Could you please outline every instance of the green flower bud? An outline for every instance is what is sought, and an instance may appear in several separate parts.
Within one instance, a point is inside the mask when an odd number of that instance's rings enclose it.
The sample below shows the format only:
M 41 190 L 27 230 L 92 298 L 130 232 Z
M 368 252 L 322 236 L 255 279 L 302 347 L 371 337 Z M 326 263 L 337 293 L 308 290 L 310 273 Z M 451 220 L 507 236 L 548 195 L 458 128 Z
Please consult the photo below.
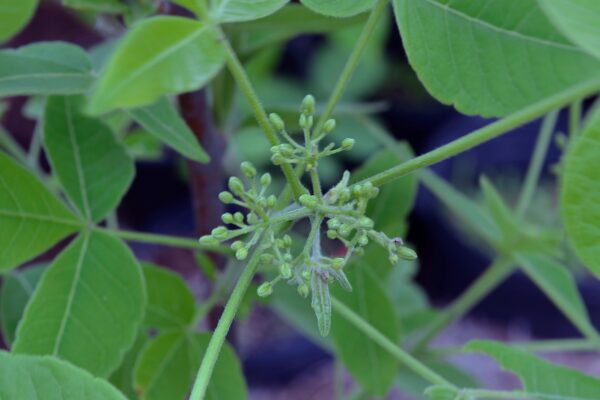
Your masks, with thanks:
M 274 208 L 277 202 L 277 199 L 275 195 L 270 195 L 267 199 L 267 207 L 270 209 Z
M 222 226 L 220 226 L 215 228 L 211 231 L 212 236 L 217 239 L 220 240 L 222 240 L 226 238 L 228 234 L 228 229 Z
M 370 229 L 374 227 L 374 221 L 371 219 L 365 216 L 366 217 L 361 217 L 359 221 L 360 226 L 367 229 Z
M 290 247 L 292 244 L 292 238 L 287 234 L 283 236 L 283 240 L 286 247 Z
M 303 279 L 307 281 L 311 279 L 312 272 L 309 270 L 306 269 L 302 271 L 301 275 Z
M 279 115 L 275 113 L 271 113 L 270 115 L 269 113 L 269 119 L 274 128 L 278 131 L 281 131 L 285 129 L 285 125 L 283 120 L 282 119 Z
M 290 264 L 286 263 L 282 263 L 279 268 L 280 275 L 285 279 L 290 279 L 292 276 L 292 270 Z
M 389 260 L 390 264 L 394 265 L 398 263 L 399 259 L 399 257 L 395 254 L 390 254 L 389 256 Z
M 329 133 L 333 131 L 334 130 L 336 126 L 336 122 L 335 119 L 328 119 L 323 126 L 323 129 L 325 133 Z
M 236 251 L 235 255 L 236 259 L 241 261 L 242 260 L 246 259 L 248 255 L 248 250 L 244 247 L 243 247 Z
M 358 240 L 358 244 L 361 246 L 366 246 L 369 242 L 369 240 L 367 236 L 365 235 L 361 235 Z
M 340 235 L 340 236 L 344 237 L 348 236 L 351 232 L 351 230 L 350 226 L 346 224 L 342 224 L 339 228 L 338 231 Z
M 344 150 L 349 150 L 353 148 L 355 141 L 355 140 L 351 138 L 347 138 L 343 140 L 341 144 L 341 148 Z
M 245 176 L 249 178 L 253 178 L 257 173 L 256 169 L 251 162 L 245 161 L 243 162 L 242 162 L 240 166 L 241 170 Z
M 222 221 L 226 224 L 230 224 L 233 223 L 233 215 L 230 213 L 223 213 L 221 217 Z
M 285 160 L 285 159 L 280 153 L 276 153 L 272 155 L 271 160 L 272 163 L 277 166 L 284 164 Z
M 332 240 L 337 238 L 338 236 L 337 231 L 330 229 L 331 230 L 327 230 L 327 237 Z
M 266 173 L 261 176 L 260 182 L 263 187 L 267 187 L 271 184 L 272 180 L 271 175 L 268 173 Z
M 352 196 L 357 197 L 357 198 L 362 197 L 362 186 L 363 185 L 357 184 L 351 187 Z
M 340 193 L 339 197 L 340 201 L 340 202 L 344 203 L 348 201 L 350 199 L 351 195 L 350 191 L 348 188 L 344 188 Z
M 292 260 L 293 258 L 291 254 L 287 253 L 283 255 L 283 260 L 287 262 L 293 261 Z
M 266 297 L 272 294 L 273 292 L 273 285 L 269 282 L 264 282 L 258 287 L 257 292 L 258 296 L 261 297 Z
M 237 251 L 242 248 L 244 247 L 244 242 L 238 240 L 233 242 L 230 247 L 233 251 Z
M 298 286 L 298 292 L 302 297 L 306 298 L 309 294 L 310 290 L 307 284 L 302 284 Z
M 284 144 L 280 145 L 280 152 L 283 156 L 288 158 L 293 157 L 294 153 L 294 149 L 291 145 L 287 144 Z
M 262 253 L 260 257 L 260 263 L 264 265 L 271 265 L 274 259 L 273 255 L 268 253 Z
M 239 224 L 243 223 L 244 219 L 244 215 L 240 212 L 235 212 L 235 214 L 233 215 L 235 222 Z
M 314 209 L 316 208 L 318 203 L 316 197 L 305 193 L 300 196 L 299 200 L 301 205 L 305 206 L 309 209 Z
M 249 213 L 246 218 L 248 223 L 251 225 L 255 225 L 259 223 L 259 219 L 257 215 L 254 213 Z
M 399 246 L 397 249 L 397 253 L 399 257 L 405 260 L 412 261 L 418 258 L 417 253 L 413 250 L 405 246 Z
M 224 191 L 220 193 L 219 193 L 218 197 L 222 203 L 227 204 L 232 203 L 234 199 L 233 195 L 229 192 L 228 191 Z
M 314 121 L 312 116 L 306 116 L 305 114 L 301 114 L 299 118 L 299 125 L 302 129 L 306 129 L 307 130 L 311 129 Z
M 342 269 L 344 265 L 345 261 L 345 259 L 339 257 L 337 258 L 332 259 L 331 266 L 333 269 L 338 270 Z
M 210 235 L 204 235 L 199 239 L 199 243 L 203 245 L 210 246 L 214 246 L 219 244 L 219 241 L 212 236 Z
M 315 98 L 311 95 L 310 94 L 305 96 L 301 104 L 301 106 L 300 110 L 302 114 L 307 116 L 312 115 L 315 113 Z
M 242 182 L 239 178 L 235 177 L 230 177 L 229 181 L 228 182 L 229 189 L 235 194 L 239 196 L 240 195 L 245 192 L 244 186 Z
M 285 247 L 285 245 L 283 241 L 283 240 L 278 238 L 278 239 L 275 240 L 275 246 L 280 249 Z
M 358 247 L 354 249 L 354 254 L 358 256 L 359 256 L 359 257 L 364 255 L 364 249 L 362 247 Z
M 340 220 L 336 218 L 332 218 L 327 221 L 327 226 L 331 229 L 338 229 L 341 224 Z

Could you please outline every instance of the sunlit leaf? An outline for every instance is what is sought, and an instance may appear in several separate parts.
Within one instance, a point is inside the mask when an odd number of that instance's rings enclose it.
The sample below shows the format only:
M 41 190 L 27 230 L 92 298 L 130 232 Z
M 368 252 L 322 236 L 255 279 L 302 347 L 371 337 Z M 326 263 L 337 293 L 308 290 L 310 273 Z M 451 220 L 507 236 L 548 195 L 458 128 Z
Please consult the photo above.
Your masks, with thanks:
M 368 10 L 372 8 L 376 0 L 301 0 L 302 4 L 316 12 L 333 17 L 342 17 L 340 18 L 350 17 Z
M 214 21 L 223 22 L 233 22 L 254 20 L 265 17 L 275 12 L 284 6 L 290 0 L 255 0 L 251 1 L 243 0 L 211 0 L 209 15 Z
M 0 0 L 0 42 L 7 40 L 17 33 L 26 26 L 34 14 L 38 4 L 38 0 Z

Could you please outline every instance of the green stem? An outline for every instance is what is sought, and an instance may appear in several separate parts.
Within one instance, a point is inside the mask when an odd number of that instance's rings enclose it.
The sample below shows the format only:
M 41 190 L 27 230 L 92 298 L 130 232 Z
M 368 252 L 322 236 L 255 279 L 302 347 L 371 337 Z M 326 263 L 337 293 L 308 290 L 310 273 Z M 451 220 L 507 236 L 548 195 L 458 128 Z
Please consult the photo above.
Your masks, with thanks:
M 530 204 L 539 180 L 543 165 L 551 140 L 555 128 L 558 115 L 558 111 L 554 111 L 546 115 L 543 121 L 529 166 L 526 175 L 522 189 L 517 204 L 515 213 L 518 218 L 522 218 L 525 214 Z
M 569 134 L 570 138 L 575 138 L 579 130 L 580 121 L 582 112 L 582 100 L 580 99 L 573 102 L 569 109 Z
M 368 19 L 340 76 L 324 110 L 319 119 L 314 130 L 314 138 L 322 138 L 321 131 L 324 124 L 331 116 L 337 104 L 341 99 L 350 80 L 363 54 L 365 49 L 378 25 L 381 18 L 388 4 L 388 0 L 378 0 L 372 10 Z
M 35 129 L 31 142 L 28 153 L 27 158 L 27 164 L 31 169 L 36 170 L 39 168 L 38 165 L 40 154 L 42 147 L 42 129 L 39 123 Z
M 276 133 L 270 123 L 267 115 L 246 72 L 235 52 L 228 41 L 224 33 L 220 32 L 226 52 L 227 64 L 232 75 L 236 81 L 251 107 L 257 120 L 271 146 L 277 146 L 280 142 Z M 303 194 L 307 192 L 289 164 L 282 164 L 281 168 L 284 175 L 291 188 L 293 194 L 296 200 Z
M 323 195 L 319 178 L 316 168 L 314 168 L 310 170 L 310 176 L 314 195 L 320 200 L 321 200 Z
M 245 267 L 226 305 L 215 330 L 212 335 L 196 377 L 190 398 L 190 400 L 203 400 L 222 346 L 239 307 L 247 290 L 258 267 L 260 256 L 262 252 L 257 250 L 253 254 L 248 263 Z
M 423 351 L 430 341 L 449 325 L 456 320 L 465 314 L 476 304 L 502 282 L 515 268 L 511 262 L 501 258 L 492 263 L 490 267 L 462 294 L 447 308 L 441 312 L 435 320 L 426 328 L 425 332 L 416 343 L 414 347 L 416 352 Z
M 434 150 L 384 171 L 364 180 L 358 183 L 369 181 L 377 186 L 383 185 L 414 171 L 434 164 L 459 154 L 487 141 L 491 140 L 543 115 L 560 108 L 580 99 L 591 95 L 600 90 L 600 78 L 570 88 L 562 92 L 531 105 L 506 117 L 453 141 Z
M 447 386 L 455 388 L 455 386 L 444 378 L 402 349 L 366 321 L 343 303 L 332 296 L 331 301 L 334 310 L 342 317 L 352 324 L 358 329 L 367 335 L 372 341 L 376 343 L 388 352 L 404 365 L 426 380 L 434 384 Z
M 597 344 L 587 339 L 560 339 L 558 340 L 547 340 L 519 343 L 510 343 L 511 348 L 517 349 L 529 352 L 549 353 L 553 352 L 594 351 L 598 349 Z M 461 345 L 457 347 L 439 347 L 427 352 L 436 356 L 447 356 L 455 354 L 460 354 L 464 353 L 464 349 Z
M 28 165 L 27 159 L 27 155 L 21 147 L 13 138 L 4 128 L 0 127 L 0 145 L 4 147 L 8 152 L 8 153 L 12 155 L 19 161 L 24 165 Z
M 139 232 L 122 230 L 100 227 L 96 227 L 93 229 L 106 232 L 128 241 L 170 246 L 190 249 L 211 251 L 224 254 L 230 254 L 231 250 L 227 247 L 222 245 L 214 246 L 207 246 L 200 244 L 197 240 L 188 238 L 166 235 Z
M 565 400 L 565 396 L 533 392 L 519 391 L 504 391 L 480 389 L 464 389 L 459 392 L 468 398 L 481 399 L 503 399 L 514 400 L 537 399 L 542 398 L 546 400 L 552 399 L 561 400 Z

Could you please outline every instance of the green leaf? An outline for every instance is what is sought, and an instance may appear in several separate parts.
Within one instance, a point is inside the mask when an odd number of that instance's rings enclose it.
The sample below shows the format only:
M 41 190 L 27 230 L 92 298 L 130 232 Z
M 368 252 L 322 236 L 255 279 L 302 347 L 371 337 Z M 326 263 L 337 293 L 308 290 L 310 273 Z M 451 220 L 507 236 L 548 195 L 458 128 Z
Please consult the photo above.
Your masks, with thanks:
M 573 369 L 553 364 L 528 353 L 497 342 L 485 341 L 473 341 L 466 345 L 464 350 L 482 352 L 494 358 L 503 368 L 516 374 L 524 384 L 526 391 L 536 394 L 536 398 L 547 400 L 551 398 L 555 400 L 592 400 L 597 398 L 600 391 L 600 380 Z
M 47 354 L 60 357 L 99 376 L 106 377 L 118 367 L 125 353 L 134 342 L 144 313 L 146 298 L 143 277 L 139 265 L 128 248 L 119 240 L 110 235 L 96 231 L 84 233 L 66 248 L 48 268 L 29 303 L 18 329 L 13 351 L 17 353 L 38 354 Z
M 274 13 L 285 5 L 290 0 L 255 0 L 251 1 L 243 0 L 211 0 L 211 4 L 209 14 L 210 18 L 214 21 L 221 22 L 232 22 L 247 21 L 262 18 Z
M 174 3 L 186 8 L 191 11 L 198 16 L 201 16 L 202 14 L 201 2 L 197 0 L 170 0 Z
M 3 283 L 0 298 L 0 318 L 2 326 L 2 333 L 4 341 L 10 345 L 13 343 L 17 326 L 22 316 L 26 306 L 35 289 L 47 264 L 39 264 L 41 265 L 30 266 L 23 270 L 18 270 L 6 276 Z
M 372 8 L 376 0 L 301 0 L 301 3 L 307 7 L 318 13 L 334 17 L 344 18 L 353 16 L 362 12 L 364 12 Z
M 127 10 L 127 6 L 123 2 L 119 0 L 62 0 L 63 5 L 69 7 L 86 11 L 91 11 L 105 13 L 115 13 L 117 14 L 125 12 Z
M 180 332 L 168 332 L 160 335 L 151 341 L 142 354 L 138 362 L 135 373 L 136 390 L 140 395 L 140 400 L 162 400 L 183 399 L 190 390 L 197 369 L 210 340 L 211 335 L 203 333 L 191 334 Z M 229 345 L 225 344 L 221 351 L 207 390 L 206 400 L 233 399 L 245 400 L 248 396 L 239 360 Z
M 534 254 L 518 254 L 515 259 L 520 265 L 525 273 L 536 283 L 553 302 L 582 333 L 592 339 L 600 339 L 589 319 L 588 314 L 580 295 L 573 277 L 567 268 L 555 262 L 550 258 L 542 255 Z
M 112 373 L 108 381 L 112 384 L 131 400 L 137 400 L 138 398 L 134 388 L 134 373 L 136 364 L 139 357 L 146 346 L 149 340 L 148 334 L 142 331 L 140 331 L 134 343 L 125 355 L 118 369 Z
M 129 108 L 150 104 L 156 101 L 164 94 L 185 92 L 198 89 L 203 86 L 215 76 L 221 68 L 225 59 L 225 50 L 212 26 L 186 18 L 165 16 L 146 19 L 132 28 L 122 40 L 102 74 L 89 106 L 91 112 L 98 114 L 120 107 Z
M 195 298 L 191 291 L 183 279 L 177 274 L 168 270 L 165 268 L 146 263 L 143 266 L 143 270 L 146 286 L 148 300 L 144 323 L 146 327 L 158 329 L 173 329 L 177 328 L 182 329 L 186 327 L 193 319 L 196 307 Z
M 565 36 L 595 57 L 600 59 L 600 3 L 596 0 L 539 0 L 543 9 L 554 24 Z
M 377 396 L 383 396 L 388 392 L 396 376 L 399 366 L 397 360 L 368 337 L 343 318 L 334 313 L 331 331 L 335 346 L 337 355 L 352 375 L 368 393 Z M 369 270 L 370 266 L 360 262 L 348 267 L 347 275 L 354 290 L 350 293 L 334 286 L 332 287 L 333 295 L 359 315 L 376 329 L 395 343 L 399 341 L 399 329 L 394 308 L 383 287 Z
M 515 112 L 528 105 L 600 75 L 600 63 L 562 36 L 551 24 L 540 8 L 536 0 L 496 0 L 480 1 L 460 0 L 456 1 L 440 0 L 394 0 L 395 11 L 402 38 L 410 63 L 429 92 L 442 102 L 453 105 L 462 113 L 489 116 L 501 116 Z
M 80 228 L 82 223 L 38 181 L 34 176 L 3 153 L 0 152 L 0 227 L 0 244 L 0 270 L 10 269 L 48 249 L 59 241 Z
M 473 388 L 478 386 L 478 382 L 470 375 L 457 366 L 449 362 L 433 360 L 435 361 L 424 360 L 424 364 L 438 374 L 459 387 L 466 387 Z M 432 384 L 407 367 L 401 367 L 400 371 L 396 380 L 396 384 L 403 394 L 407 394 L 416 400 L 423 400 L 428 398 L 423 392 Z M 455 400 L 455 397 L 451 397 L 450 400 Z
M 331 300 L 329 286 L 329 282 L 314 270 L 311 276 L 311 305 L 316 316 L 319 331 L 322 336 L 328 336 L 331 326 Z
M 16 34 L 27 25 L 34 14 L 38 4 L 38 0 L 0 0 L 0 43 L 10 38 Z
M 32 356 L 11 354 L 4 352 L 0 352 L 0 399 L 34 399 L 55 400 L 126 400 L 124 396 L 108 383 L 91 375 L 91 374 L 64 361 L 51 357 Z
M 0 96 L 67 94 L 76 94 L 86 92 L 93 82 L 90 61 L 86 53 L 78 46 L 60 42 L 43 42 L 25 46 L 15 50 L 9 49 L 0 51 Z
M 82 100 L 78 97 L 50 97 L 46 105 L 44 123 L 44 143 L 53 169 L 69 197 L 85 218 L 90 221 L 99 221 L 116 207 L 132 182 L 134 174 L 134 163 L 125 150 L 116 140 L 111 130 L 100 121 L 83 115 L 80 111 Z
M 583 133 L 570 145 L 564 161 L 564 171 L 562 179 L 561 196 L 561 213 L 568 236 L 579 258 L 596 276 L 600 278 L 600 184 L 600 170 L 597 163 L 600 158 L 600 108 L 597 108 L 591 115 Z
M 519 222 L 514 215 L 511 209 L 507 206 L 502 197 L 491 182 L 486 177 L 482 176 L 480 180 L 481 189 L 484 195 L 485 202 L 488 211 L 494 222 L 502 234 L 504 241 L 510 241 L 510 238 L 516 236 L 520 230 L 519 226 Z
M 128 112 L 132 118 L 150 133 L 183 155 L 193 160 L 204 163 L 209 162 L 209 157 L 199 143 L 193 133 L 174 107 L 166 97 L 162 97 L 159 101 L 149 106 L 133 109 Z

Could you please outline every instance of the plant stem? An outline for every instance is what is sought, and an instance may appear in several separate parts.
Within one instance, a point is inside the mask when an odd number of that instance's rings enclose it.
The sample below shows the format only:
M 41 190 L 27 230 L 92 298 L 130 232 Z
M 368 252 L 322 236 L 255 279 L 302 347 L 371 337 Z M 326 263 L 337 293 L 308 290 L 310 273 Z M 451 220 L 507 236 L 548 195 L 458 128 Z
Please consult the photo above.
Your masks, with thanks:
M 190 400 L 203 400 L 221 349 L 234 318 L 246 292 L 258 267 L 261 251 L 255 250 L 247 265 L 245 267 L 226 305 L 215 330 L 212 335 L 202 361 L 196 377 L 191 395 Z
M 39 158 L 42 146 L 42 129 L 39 123 L 35 129 L 31 141 L 27 157 L 27 164 L 32 170 L 36 170 L 40 167 L 38 167 Z
M 543 165 L 554 131 L 558 117 L 558 111 L 553 111 L 546 115 L 542 123 L 531 160 L 530 162 L 516 208 L 515 213 L 518 218 L 522 218 L 526 212 L 530 204 L 539 180 Z
M 492 263 L 482 275 L 464 292 L 429 325 L 423 334 L 414 346 L 415 352 L 423 351 L 429 342 L 439 334 L 444 329 L 454 321 L 462 316 L 466 313 L 485 296 L 495 288 L 515 269 L 514 265 L 505 259 L 501 258 Z
M 338 314 L 344 318 L 358 329 L 364 333 L 374 342 L 387 351 L 404 365 L 412 370 L 420 376 L 433 384 L 454 387 L 454 385 L 402 349 L 366 321 L 343 303 L 332 296 L 331 301 L 333 308 Z
M 378 0 L 373 8 L 367 21 L 341 74 L 323 112 L 320 116 L 315 128 L 314 133 L 314 138 L 321 138 L 321 132 L 325 123 L 331 116 L 337 104 L 340 100 L 355 70 L 359 63 L 360 59 L 376 28 L 388 4 L 388 0 Z
M 0 127 L 0 145 L 4 147 L 8 152 L 8 153 L 12 155 L 19 161 L 24 165 L 28 165 L 27 156 L 25 152 L 21 147 L 13 138 L 4 128 Z
M 223 39 L 223 43 L 226 50 L 227 64 L 232 75 L 241 89 L 250 105 L 258 122 L 271 146 L 277 146 L 280 142 L 276 133 L 270 123 L 267 115 L 244 68 L 223 32 L 220 32 Z M 291 188 L 293 194 L 297 201 L 301 194 L 308 193 L 298 178 L 289 164 L 282 164 L 281 168 L 284 175 Z
M 170 246 L 190 249 L 211 251 L 224 254 L 230 254 L 231 250 L 227 247 L 222 245 L 214 246 L 207 246 L 200 244 L 197 240 L 188 238 L 166 235 L 147 233 L 114 229 L 101 227 L 96 227 L 94 229 L 112 234 L 125 240 L 136 242 L 149 243 L 153 244 Z
M 571 105 L 569 109 L 569 136 L 571 139 L 576 137 L 578 132 L 581 118 L 582 110 L 582 100 L 581 99 L 574 101 Z
M 461 394 L 469 396 L 468 398 L 483 399 L 506 399 L 510 400 L 529 399 L 535 399 L 542 398 L 546 400 L 554 398 L 557 400 L 567 400 L 564 396 L 522 391 L 503 391 L 480 389 L 461 389 Z
M 434 150 L 384 171 L 364 180 L 358 183 L 369 181 L 376 186 L 381 186 L 409 173 L 447 159 L 508 132 L 547 113 L 565 106 L 575 101 L 593 94 L 600 90 L 600 78 L 570 88 L 562 92 L 533 104 L 525 108 L 438 148 Z
M 529 352 L 533 352 L 548 353 L 552 352 L 595 351 L 598 347 L 594 342 L 587 339 L 561 339 L 557 340 L 547 340 L 518 343 L 510 343 L 511 348 L 513 348 Z M 464 350 L 462 346 L 450 347 L 439 347 L 427 352 L 436 356 L 445 356 L 464 353 Z

